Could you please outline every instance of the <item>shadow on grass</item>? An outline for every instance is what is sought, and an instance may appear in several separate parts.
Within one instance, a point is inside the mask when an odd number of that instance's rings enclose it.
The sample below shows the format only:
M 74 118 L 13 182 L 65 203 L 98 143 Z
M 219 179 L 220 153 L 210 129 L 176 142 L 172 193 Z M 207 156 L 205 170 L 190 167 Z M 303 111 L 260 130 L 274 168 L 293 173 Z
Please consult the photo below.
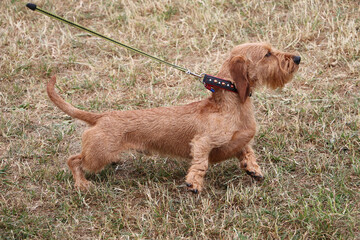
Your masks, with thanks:
M 186 160 L 171 158 L 150 157 L 144 156 L 139 156 L 122 162 L 110 164 L 98 174 L 86 174 L 86 178 L 94 183 L 101 184 L 113 185 L 113 186 L 126 184 L 128 186 L 138 186 L 138 184 L 145 184 L 150 182 L 155 183 L 174 183 L 178 185 L 184 185 L 187 172 L 190 165 L 188 161 Z M 210 166 L 205 177 L 205 185 L 214 187 L 216 189 L 226 191 L 230 183 L 237 185 L 241 183 L 244 187 L 251 187 L 256 181 L 244 173 L 239 167 L 236 160 L 229 160 L 222 163 Z

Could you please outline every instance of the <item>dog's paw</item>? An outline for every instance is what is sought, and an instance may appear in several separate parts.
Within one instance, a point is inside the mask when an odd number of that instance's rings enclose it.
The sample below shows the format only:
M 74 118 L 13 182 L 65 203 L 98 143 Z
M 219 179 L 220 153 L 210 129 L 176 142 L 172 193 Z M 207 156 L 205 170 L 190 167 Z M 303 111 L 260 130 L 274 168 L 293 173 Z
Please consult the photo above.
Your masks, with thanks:
M 264 177 L 258 164 L 254 161 L 242 161 L 240 165 L 243 170 L 254 179 L 257 181 L 263 181 L 264 179 Z
M 187 186 L 188 190 L 196 194 L 202 191 L 203 189 L 203 181 L 204 181 L 203 177 L 200 176 L 192 172 L 190 172 L 186 177 L 185 181 Z
M 82 191 L 86 191 L 90 189 L 92 185 L 92 183 L 86 180 L 84 181 L 76 181 L 74 187 L 75 185 L 75 189 Z
M 195 194 L 198 194 L 202 189 L 202 188 L 198 186 L 199 187 L 194 186 L 193 184 L 189 183 L 186 182 L 186 187 L 187 185 L 188 190 Z
M 251 176 L 251 177 L 257 181 L 262 182 L 264 180 L 264 176 L 260 173 L 260 174 L 256 172 L 252 171 L 246 171 L 247 174 Z

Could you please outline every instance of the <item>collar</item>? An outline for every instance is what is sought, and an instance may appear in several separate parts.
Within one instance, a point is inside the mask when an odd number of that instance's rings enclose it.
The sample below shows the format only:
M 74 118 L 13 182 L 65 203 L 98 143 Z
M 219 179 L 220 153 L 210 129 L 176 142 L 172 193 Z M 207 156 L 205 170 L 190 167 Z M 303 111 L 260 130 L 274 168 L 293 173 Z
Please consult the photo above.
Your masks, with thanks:
M 206 74 L 202 74 L 204 75 L 204 77 L 202 81 L 206 89 L 207 88 L 209 91 L 214 92 L 215 92 L 215 88 L 221 88 L 227 90 L 227 91 L 238 92 L 234 84 L 230 81 L 226 80 Z M 252 96 L 252 92 L 251 89 L 248 96 L 250 97 Z
M 205 87 L 206 88 L 212 92 L 215 92 L 215 88 L 220 88 L 224 89 L 228 91 L 237 92 L 237 90 L 235 86 L 232 82 L 206 74 L 204 74 L 204 77 L 202 81 Z

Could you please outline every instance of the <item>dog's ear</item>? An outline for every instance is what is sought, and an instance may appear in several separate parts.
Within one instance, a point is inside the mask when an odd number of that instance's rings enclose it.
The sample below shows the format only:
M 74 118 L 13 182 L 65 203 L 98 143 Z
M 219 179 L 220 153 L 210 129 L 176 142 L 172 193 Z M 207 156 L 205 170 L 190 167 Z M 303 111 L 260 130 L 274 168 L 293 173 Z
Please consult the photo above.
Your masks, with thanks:
M 249 95 L 250 93 L 250 88 L 248 74 L 248 64 L 245 58 L 244 58 L 240 56 L 236 56 L 231 58 L 229 66 L 230 73 L 232 77 L 232 78 L 235 82 L 236 87 L 242 103 L 244 103 Z

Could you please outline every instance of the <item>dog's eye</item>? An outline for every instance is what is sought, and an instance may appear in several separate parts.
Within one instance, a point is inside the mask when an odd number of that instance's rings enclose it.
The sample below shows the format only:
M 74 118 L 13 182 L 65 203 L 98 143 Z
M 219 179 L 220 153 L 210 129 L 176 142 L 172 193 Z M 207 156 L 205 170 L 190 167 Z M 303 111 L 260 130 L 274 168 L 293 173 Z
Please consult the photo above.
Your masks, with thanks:
M 264 56 L 267 57 L 271 56 L 271 52 L 269 52 Z

